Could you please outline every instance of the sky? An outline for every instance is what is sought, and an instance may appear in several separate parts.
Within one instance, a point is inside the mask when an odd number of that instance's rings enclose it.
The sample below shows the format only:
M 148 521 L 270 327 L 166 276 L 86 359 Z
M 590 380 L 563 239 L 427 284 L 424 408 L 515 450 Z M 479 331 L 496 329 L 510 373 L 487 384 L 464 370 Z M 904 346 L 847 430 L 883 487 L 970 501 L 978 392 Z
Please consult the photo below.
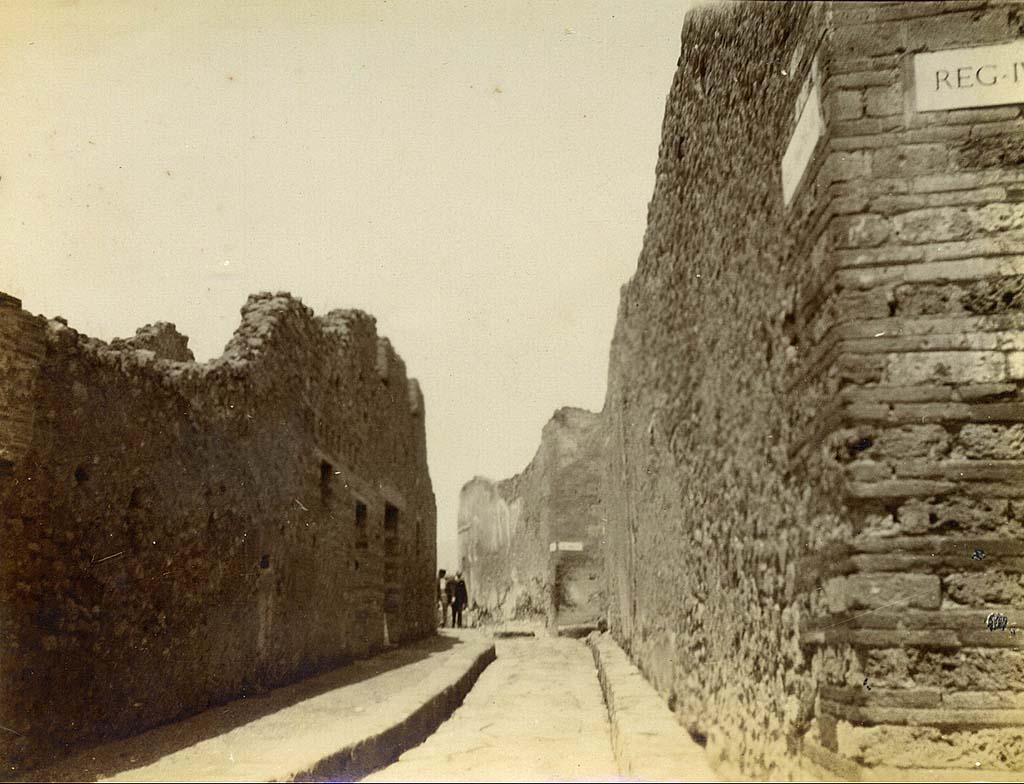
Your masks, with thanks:
M 438 506 L 439 567 L 455 567 L 458 493 L 473 475 L 502 479 L 525 469 L 538 447 L 542 427 L 559 406 L 601 409 L 620 287 L 634 271 L 646 223 L 665 101 L 679 53 L 681 24 L 690 0 L 322 2 L 315 0 L 0 0 L 0 290 L 22 299 L 28 311 L 67 318 L 72 328 L 105 340 L 133 335 L 138 326 L 160 320 L 176 323 L 200 361 L 219 355 L 239 322 L 239 309 L 253 291 L 291 291 L 319 314 L 340 306 L 371 312 L 425 394 L 428 460 Z

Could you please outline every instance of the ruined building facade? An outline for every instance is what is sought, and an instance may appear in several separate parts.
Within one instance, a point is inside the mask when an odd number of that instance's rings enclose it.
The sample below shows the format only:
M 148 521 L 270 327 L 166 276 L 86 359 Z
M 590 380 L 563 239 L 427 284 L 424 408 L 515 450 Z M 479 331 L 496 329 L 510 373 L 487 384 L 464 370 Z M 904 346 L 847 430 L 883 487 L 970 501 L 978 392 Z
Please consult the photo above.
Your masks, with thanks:
M 458 535 L 460 565 L 468 584 L 470 617 L 480 623 L 535 619 L 551 625 L 598 625 L 605 617 L 604 533 L 599 494 L 601 481 L 599 455 L 603 433 L 598 415 L 581 409 L 563 408 L 544 426 L 540 448 L 528 467 L 519 475 L 496 483 L 478 476 L 464 486 L 460 495 Z
M 0 295 L 0 527 L 2 531 L 0 674 L 1 755 L 8 770 L 18 768 L 77 745 L 135 732 L 215 704 L 305 676 L 384 647 L 432 633 L 434 625 L 435 505 L 426 463 L 423 396 L 387 340 L 377 336 L 373 318 L 361 312 L 337 310 L 318 317 L 288 294 L 251 296 L 242 311 L 242 323 L 221 357 L 199 365 L 171 324 L 157 324 L 109 345 L 76 332 L 62 321 L 30 316 L 14 298 Z
M 1024 623 L 1024 82 L 1024 7 L 1016 2 L 973 0 L 961 3 L 734 3 L 691 11 L 684 22 L 681 55 L 666 107 L 653 199 L 637 271 L 622 291 L 601 425 L 607 443 L 600 450 L 610 630 L 723 771 L 777 777 L 835 773 L 845 778 L 954 776 L 1018 780 L 1024 767 L 1024 636 L 1012 627 Z

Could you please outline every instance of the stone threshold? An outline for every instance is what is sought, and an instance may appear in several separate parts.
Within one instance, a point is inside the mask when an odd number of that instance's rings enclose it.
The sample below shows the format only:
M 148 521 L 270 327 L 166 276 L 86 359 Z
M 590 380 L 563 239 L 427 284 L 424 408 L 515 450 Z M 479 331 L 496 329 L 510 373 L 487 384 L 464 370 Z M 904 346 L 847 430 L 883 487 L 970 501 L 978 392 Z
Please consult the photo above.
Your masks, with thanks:
M 93 747 L 51 767 L 29 771 L 25 780 L 134 782 L 189 781 L 353 781 L 395 761 L 405 751 L 422 742 L 460 705 L 480 674 L 495 658 L 494 642 L 478 633 L 445 629 L 434 636 L 264 694 L 218 706 L 173 724 L 165 725 L 130 738 Z
M 648 781 L 692 781 L 713 782 L 722 779 L 710 766 L 705 749 L 694 741 L 659 695 L 612 637 L 606 633 L 592 633 L 586 640 L 593 654 L 609 717 L 614 755 L 621 775 L 631 780 Z

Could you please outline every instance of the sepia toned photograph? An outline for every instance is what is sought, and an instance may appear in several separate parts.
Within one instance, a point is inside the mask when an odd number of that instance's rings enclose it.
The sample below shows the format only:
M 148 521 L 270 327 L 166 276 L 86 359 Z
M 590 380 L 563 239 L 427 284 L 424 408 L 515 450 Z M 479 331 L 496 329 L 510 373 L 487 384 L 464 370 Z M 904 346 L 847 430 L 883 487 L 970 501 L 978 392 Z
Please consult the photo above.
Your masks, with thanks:
M 0 780 L 15 782 L 301 782 L 1024 781 L 1024 0 L 866 2 L 767 0 L 0 0 Z

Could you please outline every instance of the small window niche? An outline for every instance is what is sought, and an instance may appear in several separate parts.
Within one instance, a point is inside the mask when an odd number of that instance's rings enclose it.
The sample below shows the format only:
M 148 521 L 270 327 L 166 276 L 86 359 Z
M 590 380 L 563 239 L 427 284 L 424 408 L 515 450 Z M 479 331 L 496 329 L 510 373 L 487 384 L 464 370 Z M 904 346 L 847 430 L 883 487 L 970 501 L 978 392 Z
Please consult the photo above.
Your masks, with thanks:
M 367 528 L 367 508 L 366 504 L 360 501 L 356 501 L 355 506 L 356 547 L 365 549 L 368 545 Z
M 334 472 L 333 467 L 328 461 L 321 461 L 320 466 L 320 486 L 321 498 L 324 503 L 330 502 L 332 495 L 332 481 Z
M 386 554 L 393 555 L 397 552 L 398 542 L 398 533 L 400 512 L 398 508 L 390 504 L 385 503 L 384 530 Z
M 384 528 L 386 533 L 393 535 L 397 533 L 399 521 L 400 512 L 398 508 L 388 503 L 385 504 Z

